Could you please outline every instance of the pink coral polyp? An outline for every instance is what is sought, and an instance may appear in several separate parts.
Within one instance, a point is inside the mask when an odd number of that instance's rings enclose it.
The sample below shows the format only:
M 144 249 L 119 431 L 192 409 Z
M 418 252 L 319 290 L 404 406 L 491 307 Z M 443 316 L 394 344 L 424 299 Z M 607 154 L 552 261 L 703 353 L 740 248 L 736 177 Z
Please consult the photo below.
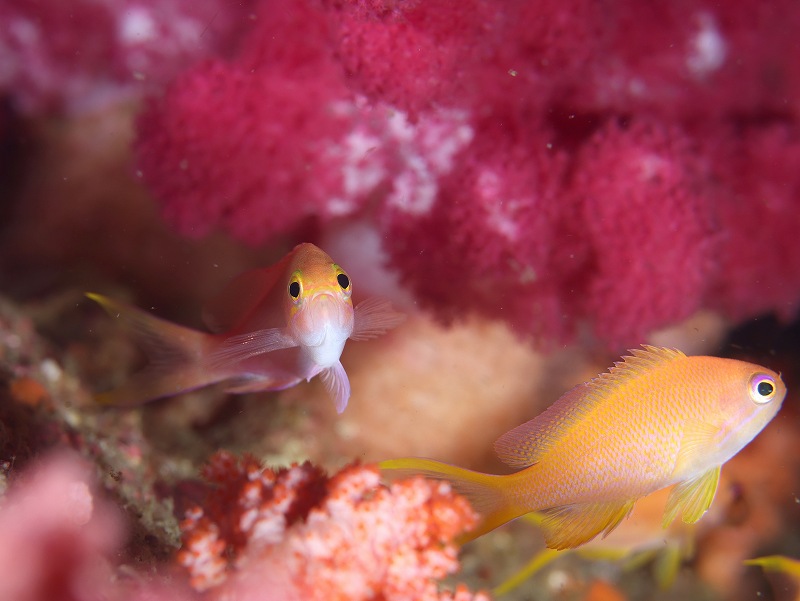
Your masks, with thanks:
M 577 203 L 582 207 L 586 234 L 593 248 L 594 268 L 589 280 L 584 309 L 596 326 L 597 335 L 619 346 L 631 340 L 644 339 L 652 330 L 686 318 L 701 308 L 715 275 L 715 253 L 720 236 L 713 212 L 713 189 L 705 183 L 707 176 L 692 139 L 681 130 L 650 121 L 637 121 L 624 128 L 612 121 L 590 140 L 578 159 L 574 189 Z
M 353 109 L 322 73 L 301 81 L 280 71 L 246 72 L 221 61 L 210 61 L 185 74 L 176 81 L 165 96 L 140 117 L 139 170 L 156 195 L 164 201 L 164 215 L 185 234 L 195 237 L 206 235 L 217 222 L 236 236 L 255 244 L 275 234 L 298 226 L 304 218 L 315 215 L 331 216 L 337 212 L 330 204 L 331 197 L 346 198 L 357 209 L 360 199 L 347 197 L 343 179 L 343 137 L 353 126 Z M 241 220 L 241 214 L 251 215 L 251 219 Z

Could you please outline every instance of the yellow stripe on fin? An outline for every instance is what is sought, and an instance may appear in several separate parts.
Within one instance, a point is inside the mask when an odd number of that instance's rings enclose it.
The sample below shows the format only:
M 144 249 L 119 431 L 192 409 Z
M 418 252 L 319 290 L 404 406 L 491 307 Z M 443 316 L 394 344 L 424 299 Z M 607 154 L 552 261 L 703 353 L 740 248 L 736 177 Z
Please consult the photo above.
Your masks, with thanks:
M 710 506 L 714 498 L 718 485 L 720 473 L 720 466 L 708 470 L 697 477 L 680 483 L 673 488 L 668 499 L 662 524 L 665 529 L 680 513 L 684 523 L 691 524 L 700 519 Z
M 541 527 L 544 531 L 547 547 L 560 550 L 577 547 L 591 540 L 600 534 L 606 535 L 618 526 L 620 522 L 628 516 L 632 510 L 636 499 L 629 500 L 579 504 L 557 507 L 540 512 L 543 516 Z
M 676 580 L 683 561 L 691 556 L 691 549 L 688 550 L 681 545 L 674 542 L 668 543 L 657 556 L 654 565 L 654 569 L 655 579 L 660 590 L 666 590 L 672 587 Z
M 494 597 L 498 597 L 506 594 L 517 588 L 532 576 L 561 555 L 559 552 L 552 549 L 544 549 L 538 553 L 520 570 L 505 581 L 493 588 L 491 592 Z
M 766 571 L 777 572 L 800 578 L 800 562 L 799 560 L 779 555 L 773 555 L 743 561 L 744 565 L 759 566 Z

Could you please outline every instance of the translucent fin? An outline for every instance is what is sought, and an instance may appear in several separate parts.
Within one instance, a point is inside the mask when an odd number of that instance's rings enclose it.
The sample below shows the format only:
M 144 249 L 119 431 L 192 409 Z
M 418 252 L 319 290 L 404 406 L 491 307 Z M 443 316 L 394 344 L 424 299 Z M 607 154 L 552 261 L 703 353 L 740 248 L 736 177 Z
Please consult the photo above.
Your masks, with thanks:
M 599 405 L 617 397 L 620 388 L 633 380 L 648 374 L 650 370 L 685 357 L 680 351 L 660 348 L 645 345 L 642 349 L 631 349 L 632 355 L 623 357 L 623 361 L 616 362 L 610 370 L 587 383 L 578 385 L 560 397 L 551 407 L 535 418 L 511 430 L 497 439 L 493 446 L 500 460 L 513 467 L 527 467 L 536 463 L 556 446 L 565 433 L 583 420 Z
M 341 414 L 346 408 L 351 392 L 349 379 L 341 363 L 337 361 L 334 365 L 321 371 L 319 375 L 322 382 L 335 405 L 337 413 Z
M 281 261 L 269 267 L 255 269 L 244 272 L 231 280 L 222 291 L 207 303 L 203 311 L 203 319 L 209 330 L 215 333 L 222 333 L 228 331 L 245 322 L 253 312 L 267 297 L 287 270 L 287 266 L 294 253 L 290 252 Z
M 517 588 L 535 574 L 562 554 L 558 551 L 551 549 L 544 549 L 538 553 L 521 569 L 499 585 L 492 589 L 492 594 L 495 598 L 506 594 Z
M 618 526 L 620 522 L 628 516 L 633 508 L 636 499 L 621 501 L 615 501 L 570 505 L 552 508 L 540 512 L 543 516 L 541 527 L 544 531 L 546 543 L 549 548 L 561 550 L 577 547 L 591 540 L 600 534 L 606 535 Z
M 211 351 L 207 360 L 208 364 L 221 371 L 234 371 L 241 362 L 252 357 L 282 349 L 298 346 L 297 342 L 291 337 L 285 334 L 282 328 L 270 328 L 230 337 L 226 339 Z
M 632 381 L 649 374 L 652 370 L 679 360 L 686 359 L 686 355 L 677 349 L 661 348 L 643 344 L 643 349 L 629 349 L 630 355 L 623 356 L 621 361 L 615 362 L 613 367 L 587 383 L 587 386 L 593 389 L 594 394 L 602 398 L 614 397 L 622 387 L 627 385 Z
M 588 409 L 590 389 L 585 383 L 575 387 L 563 395 L 550 407 L 537 417 L 503 434 L 494 442 L 494 449 L 499 458 L 505 463 L 513 467 L 522 468 L 532 465 L 552 449 L 562 435 L 563 429 L 568 427 L 583 416 Z
M 719 446 L 722 433 L 720 428 L 709 423 L 698 420 L 691 420 L 685 423 L 674 471 L 677 476 L 684 473 L 698 458 L 708 454 L 712 450 Z
M 398 312 L 393 309 L 389 300 L 382 297 L 372 297 L 359 303 L 354 310 L 354 328 L 350 338 L 357 341 L 371 339 L 381 335 L 403 322 L 406 318 L 405 314 Z
M 98 402 L 109 405 L 132 406 L 160 398 L 178 394 L 214 383 L 221 379 L 216 372 L 201 367 L 208 339 L 207 334 L 166 321 L 139 309 L 94 293 L 87 293 L 87 297 L 101 305 L 109 314 L 131 329 L 144 348 L 150 363 L 144 370 L 134 376 L 122 387 L 96 396 Z
M 682 482 L 675 486 L 671 492 L 668 499 L 662 524 L 666 528 L 680 513 L 684 523 L 691 524 L 700 519 L 710 506 L 714 498 L 718 485 L 720 473 L 720 466 L 708 470 L 695 478 Z
M 457 542 L 463 544 L 480 536 L 515 518 L 527 513 L 528 509 L 517 506 L 511 502 L 505 492 L 516 475 L 505 476 L 486 474 L 427 459 L 413 458 L 405 458 L 382 461 L 379 465 L 381 470 L 402 477 L 421 475 L 429 478 L 449 481 L 455 490 L 467 498 L 472 506 L 483 518 L 475 529 L 461 536 Z

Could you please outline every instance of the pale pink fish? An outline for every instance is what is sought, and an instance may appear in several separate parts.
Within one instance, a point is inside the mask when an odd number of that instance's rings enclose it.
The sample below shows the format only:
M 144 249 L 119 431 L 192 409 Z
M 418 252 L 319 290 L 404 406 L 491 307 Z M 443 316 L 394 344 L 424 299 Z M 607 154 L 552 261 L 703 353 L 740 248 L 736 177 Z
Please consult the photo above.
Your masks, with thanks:
M 133 405 L 178 394 L 219 382 L 227 382 L 229 392 L 240 393 L 284 389 L 319 375 L 340 414 L 346 408 L 350 395 L 349 379 L 339 359 L 347 340 L 366 340 L 379 336 L 403 321 L 404 315 L 393 310 L 387 299 L 372 297 L 352 307 L 352 283 L 346 272 L 323 251 L 309 242 L 297 246 L 275 265 L 246 272 L 234 279 L 206 309 L 204 319 L 212 333 L 197 331 L 153 316 L 141 310 L 93 293 L 86 294 L 106 309 L 108 313 L 127 322 L 141 337 L 152 363 L 122 387 L 98 396 L 101 403 L 117 405 Z

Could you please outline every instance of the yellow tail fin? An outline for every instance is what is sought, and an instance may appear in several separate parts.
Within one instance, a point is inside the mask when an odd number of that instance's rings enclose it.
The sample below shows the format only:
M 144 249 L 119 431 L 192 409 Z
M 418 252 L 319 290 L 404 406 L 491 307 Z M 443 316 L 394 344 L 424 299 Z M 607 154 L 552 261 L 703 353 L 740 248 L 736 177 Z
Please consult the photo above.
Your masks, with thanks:
M 486 474 L 427 459 L 413 458 L 385 460 L 379 464 L 380 469 L 388 475 L 403 477 L 419 475 L 429 478 L 448 481 L 458 493 L 466 497 L 474 509 L 482 516 L 482 520 L 475 529 L 461 536 L 457 542 L 461 544 L 468 542 L 527 512 L 528 510 L 515 505 L 506 491 L 508 484 L 514 476 L 507 476 Z

